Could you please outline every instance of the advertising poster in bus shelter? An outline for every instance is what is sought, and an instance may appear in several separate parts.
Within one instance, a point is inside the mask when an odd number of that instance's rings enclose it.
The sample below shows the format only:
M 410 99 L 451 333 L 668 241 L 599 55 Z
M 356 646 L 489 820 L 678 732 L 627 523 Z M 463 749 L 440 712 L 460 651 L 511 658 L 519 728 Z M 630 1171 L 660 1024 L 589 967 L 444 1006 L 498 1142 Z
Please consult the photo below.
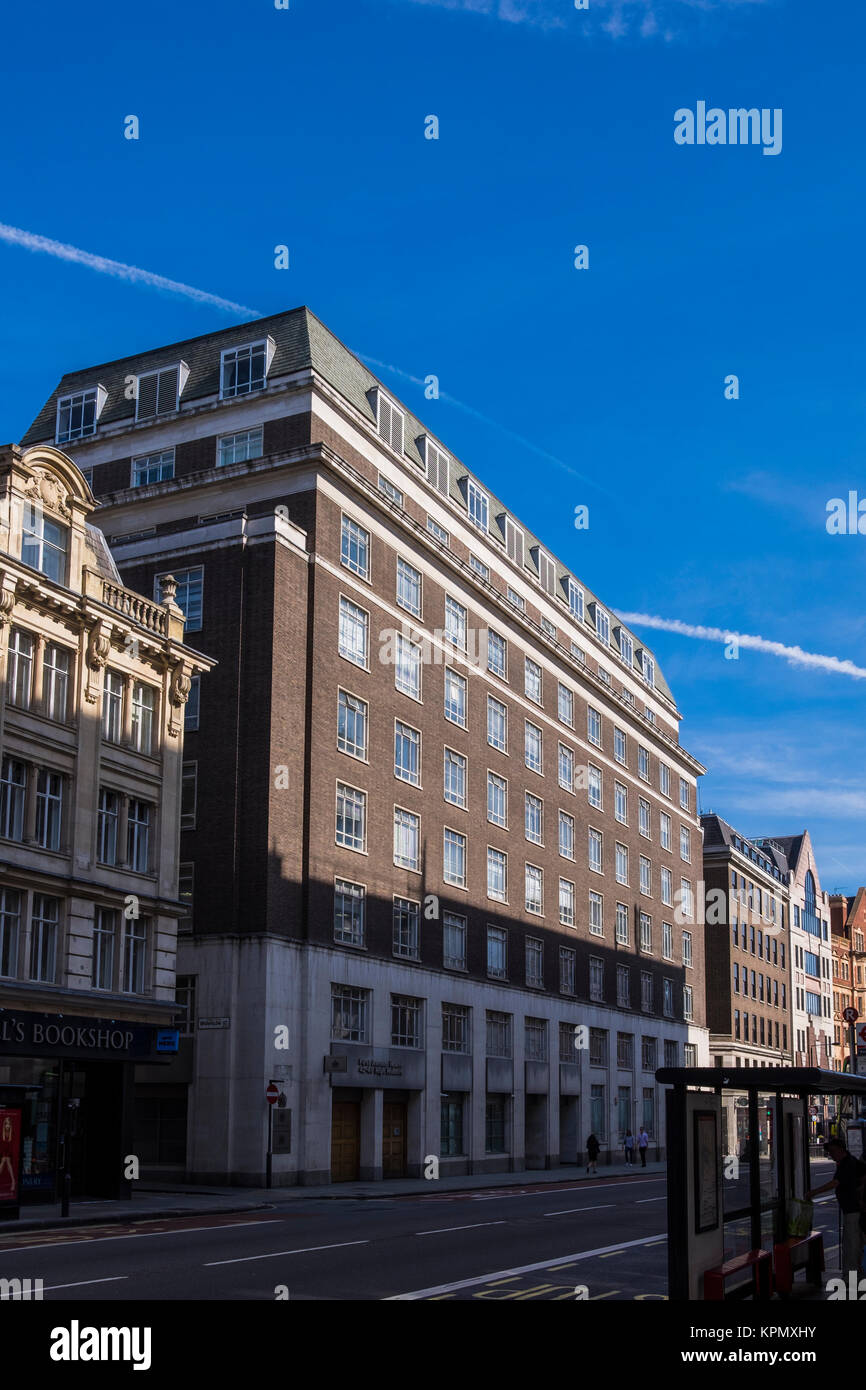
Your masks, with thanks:
M 0 1208 L 19 1205 L 19 1193 L 20 1149 L 21 1141 L 21 1110 L 0 1107 Z

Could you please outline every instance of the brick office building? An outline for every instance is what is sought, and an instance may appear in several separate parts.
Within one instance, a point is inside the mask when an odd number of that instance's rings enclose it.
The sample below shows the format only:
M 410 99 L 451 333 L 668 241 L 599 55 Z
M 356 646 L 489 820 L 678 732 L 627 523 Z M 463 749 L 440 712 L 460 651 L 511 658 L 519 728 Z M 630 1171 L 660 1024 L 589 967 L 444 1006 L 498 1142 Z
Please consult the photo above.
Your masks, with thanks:
M 679 711 L 652 654 L 305 308 L 64 376 L 26 438 L 54 440 L 75 411 L 76 432 L 63 440 L 101 499 L 100 519 L 127 582 L 148 588 L 171 569 L 190 630 L 219 664 L 189 703 L 181 875 L 192 906 L 179 964 L 198 1017 L 191 1068 L 188 1171 L 196 1177 L 259 1184 L 265 1167 L 265 1082 L 275 1077 L 288 1100 L 272 1167 L 276 1184 L 420 1173 L 429 1154 L 448 1172 L 495 1171 L 573 1160 L 592 1129 L 615 1152 L 625 1129 L 645 1123 L 662 1149 L 664 1114 L 655 1067 L 706 1059 L 703 942 L 691 915 L 702 854 L 695 781 L 704 769 L 678 742 Z
M 862 1027 L 866 1016 L 866 889 L 861 887 L 853 897 L 840 894 L 831 894 L 829 899 L 831 932 L 833 1004 L 833 1068 L 838 1071 L 847 1070 L 850 1057 L 850 1041 L 849 1026 L 841 1015 L 848 1006 L 856 1008 L 860 1016 L 857 1027 Z
M 64 1166 L 75 1196 L 116 1196 L 128 1190 L 124 1156 L 136 1153 L 135 1080 L 151 1095 L 163 1079 L 156 1032 L 174 1025 L 176 923 L 184 910 L 178 899 L 178 856 L 184 702 L 192 679 L 213 664 L 184 644 L 184 619 L 168 587 L 158 603 L 124 587 L 102 533 L 87 521 L 96 504 L 74 462 L 53 447 L 19 448 L 12 444 L 0 449 L 0 829 L 0 1108 L 22 1142 L 18 1194 L 24 1202 L 56 1199 Z M 0 1197 L 10 1196 L 8 1167 Z
M 704 880 L 709 905 L 704 929 L 707 978 L 707 1017 L 710 1051 L 716 1064 L 725 1068 L 791 1065 L 790 942 L 787 874 L 772 854 L 740 834 L 716 813 L 702 815 Z M 713 913 L 712 903 L 720 904 L 723 909 Z

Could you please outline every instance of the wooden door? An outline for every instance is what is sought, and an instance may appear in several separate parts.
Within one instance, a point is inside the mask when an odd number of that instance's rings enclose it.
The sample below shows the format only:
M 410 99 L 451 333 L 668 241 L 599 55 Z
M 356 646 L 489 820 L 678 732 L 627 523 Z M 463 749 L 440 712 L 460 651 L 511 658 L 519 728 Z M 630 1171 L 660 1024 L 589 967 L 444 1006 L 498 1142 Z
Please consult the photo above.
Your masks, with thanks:
M 406 1177 L 406 1103 L 385 1101 L 383 1105 L 383 1178 Z
M 357 1181 L 359 1177 L 360 1143 L 360 1106 L 358 1102 L 332 1101 L 331 1153 L 331 1182 Z

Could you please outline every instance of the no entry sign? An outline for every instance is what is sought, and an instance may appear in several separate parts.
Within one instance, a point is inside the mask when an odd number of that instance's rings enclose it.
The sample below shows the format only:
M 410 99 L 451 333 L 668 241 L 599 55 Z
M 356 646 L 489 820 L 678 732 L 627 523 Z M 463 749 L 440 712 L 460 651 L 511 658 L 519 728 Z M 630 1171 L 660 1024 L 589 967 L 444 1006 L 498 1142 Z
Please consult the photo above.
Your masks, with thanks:
M 266 1090 L 266 1099 L 269 1105 L 273 1105 L 277 1102 L 279 1095 L 279 1090 L 277 1086 L 274 1082 L 270 1082 Z

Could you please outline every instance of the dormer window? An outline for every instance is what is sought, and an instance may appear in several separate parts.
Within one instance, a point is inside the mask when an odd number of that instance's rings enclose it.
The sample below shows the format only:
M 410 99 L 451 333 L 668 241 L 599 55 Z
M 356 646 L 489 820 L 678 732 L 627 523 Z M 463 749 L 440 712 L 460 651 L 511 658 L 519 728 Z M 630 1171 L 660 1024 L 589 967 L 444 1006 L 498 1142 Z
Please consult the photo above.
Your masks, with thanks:
M 605 645 L 609 645 L 610 633 L 610 622 L 609 617 L 606 612 L 600 605 L 596 603 L 595 608 L 595 623 L 596 633 L 598 637 Z
M 645 652 L 643 652 L 642 657 L 643 675 L 646 682 L 650 687 L 654 687 L 655 675 L 655 666 L 654 659 Z
M 275 350 L 274 339 L 268 338 L 252 344 L 225 350 L 221 353 L 221 399 L 233 398 L 263 389 Z
M 375 388 L 376 401 L 377 427 L 380 437 L 397 453 L 402 456 L 404 452 L 404 413 L 381 389 Z
M 423 454 L 425 461 L 427 481 L 443 495 L 448 497 L 450 489 L 449 470 L 449 457 L 435 445 L 429 437 L 422 435 L 424 445 Z
M 632 637 L 621 628 L 619 632 L 620 657 L 629 669 L 633 667 L 634 649 L 634 645 Z
M 573 579 L 568 578 L 568 601 L 570 613 L 577 621 L 582 623 L 584 619 L 584 591 Z
M 470 522 L 478 529 L 486 533 L 488 529 L 489 505 L 488 495 L 470 478 L 467 484 L 467 508 Z
M 534 548 L 535 557 L 538 570 L 538 576 L 541 586 L 551 595 L 555 594 L 556 578 L 556 567 L 552 558 L 539 546 Z
M 507 514 L 504 518 L 504 529 L 507 555 L 518 567 L 522 568 L 524 563 L 524 533 Z
M 98 420 L 108 394 L 103 386 L 96 387 L 58 399 L 57 407 L 56 443 L 61 444 L 66 443 L 95 434 Z
M 189 374 L 189 368 L 186 363 L 181 363 L 139 375 L 137 385 L 136 408 L 136 420 L 140 421 L 176 412 L 179 407 L 179 397 L 183 390 Z
M 41 506 L 25 501 L 23 511 L 22 551 L 21 556 L 23 563 L 41 572 L 57 583 L 66 584 L 68 542 L 68 528 L 46 517 Z

